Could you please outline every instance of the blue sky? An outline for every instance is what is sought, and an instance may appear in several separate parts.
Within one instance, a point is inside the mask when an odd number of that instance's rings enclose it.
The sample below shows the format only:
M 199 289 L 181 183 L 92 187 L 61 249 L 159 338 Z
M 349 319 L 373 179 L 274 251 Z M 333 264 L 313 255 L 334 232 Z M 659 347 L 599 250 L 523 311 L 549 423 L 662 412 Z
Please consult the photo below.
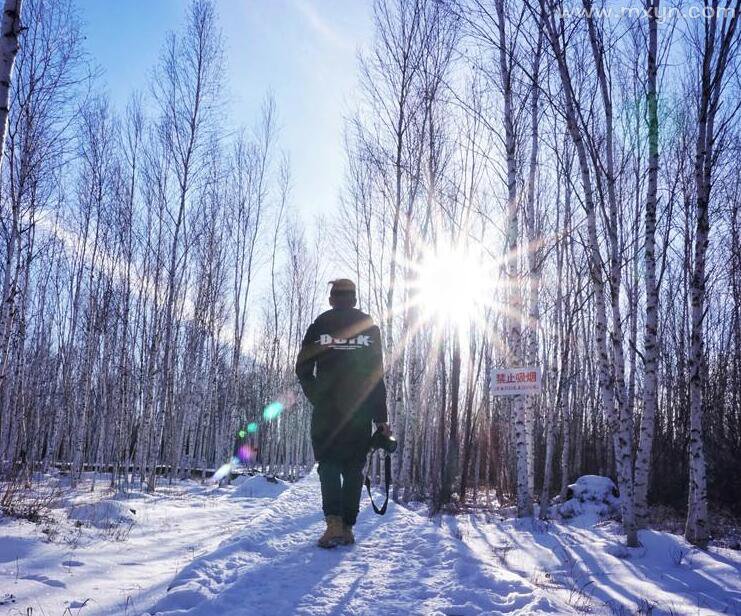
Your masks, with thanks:
M 266 93 L 271 90 L 276 100 L 281 131 L 280 144 L 290 155 L 293 183 L 293 201 L 306 223 L 317 213 L 330 214 L 335 211 L 343 173 L 342 131 L 344 119 L 354 106 L 357 89 L 357 51 L 370 45 L 372 37 L 372 8 L 370 0 L 218 0 L 216 5 L 225 38 L 226 84 L 229 95 L 232 121 L 237 125 L 253 126 Z M 183 22 L 189 0 L 76 0 L 84 26 L 88 51 L 103 70 L 103 83 L 114 104 L 121 110 L 133 90 L 147 91 L 149 79 L 167 32 L 179 29 Z

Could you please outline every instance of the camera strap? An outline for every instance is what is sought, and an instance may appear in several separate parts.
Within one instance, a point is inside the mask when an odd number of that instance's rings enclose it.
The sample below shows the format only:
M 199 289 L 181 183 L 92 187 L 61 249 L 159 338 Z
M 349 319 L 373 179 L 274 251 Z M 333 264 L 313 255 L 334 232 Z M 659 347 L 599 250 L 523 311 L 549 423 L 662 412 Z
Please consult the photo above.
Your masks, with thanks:
M 379 508 L 373 500 L 371 492 L 371 482 L 369 474 L 366 471 L 365 484 L 374 512 L 379 515 L 384 515 L 387 509 L 391 480 L 391 456 L 386 452 L 384 463 L 385 477 L 385 499 L 382 506 Z M 372 458 L 372 454 L 377 450 L 373 450 L 368 458 Z

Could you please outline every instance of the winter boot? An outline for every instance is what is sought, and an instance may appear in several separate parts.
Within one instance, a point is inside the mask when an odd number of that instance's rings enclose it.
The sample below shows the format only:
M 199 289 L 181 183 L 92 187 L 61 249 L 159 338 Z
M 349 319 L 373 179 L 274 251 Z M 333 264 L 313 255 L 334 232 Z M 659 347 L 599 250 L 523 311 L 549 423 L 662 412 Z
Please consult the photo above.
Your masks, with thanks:
M 324 548 L 332 548 L 344 544 L 345 535 L 344 534 L 342 518 L 339 516 L 329 515 L 325 518 L 327 527 L 324 533 L 317 542 L 318 546 Z
M 348 525 L 343 522 L 343 545 L 351 545 L 355 543 L 355 538 L 352 530 L 352 526 Z

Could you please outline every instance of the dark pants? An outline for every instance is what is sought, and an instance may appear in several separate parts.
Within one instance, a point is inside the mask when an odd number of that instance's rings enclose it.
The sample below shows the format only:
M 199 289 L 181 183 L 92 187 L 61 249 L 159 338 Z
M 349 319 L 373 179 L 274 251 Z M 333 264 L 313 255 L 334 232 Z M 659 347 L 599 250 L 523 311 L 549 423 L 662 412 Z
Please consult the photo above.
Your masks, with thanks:
M 365 464 L 365 455 L 361 459 L 355 455 L 346 459 L 326 459 L 319 462 L 318 471 L 321 484 L 323 511 L 325 516 L 333 515 L 342 517 L 345 524 L 351 526 L 355 524 L 359 509 L 359 504 L 363 483 L 363 468 Z

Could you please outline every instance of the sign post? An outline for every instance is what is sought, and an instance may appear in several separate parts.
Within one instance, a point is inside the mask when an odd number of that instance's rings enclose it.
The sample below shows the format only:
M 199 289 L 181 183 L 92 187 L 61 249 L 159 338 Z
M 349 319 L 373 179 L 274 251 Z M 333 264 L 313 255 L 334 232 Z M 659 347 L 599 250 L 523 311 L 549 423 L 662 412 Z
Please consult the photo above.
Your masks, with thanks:
M 493 370 L 491 390 L 494 396 L 511 396 L 531 394 L 539 392 L 542 386 L 541 375 L 541 371 L 539 367 L 525 367 L 521 368 L 506 368 Z

